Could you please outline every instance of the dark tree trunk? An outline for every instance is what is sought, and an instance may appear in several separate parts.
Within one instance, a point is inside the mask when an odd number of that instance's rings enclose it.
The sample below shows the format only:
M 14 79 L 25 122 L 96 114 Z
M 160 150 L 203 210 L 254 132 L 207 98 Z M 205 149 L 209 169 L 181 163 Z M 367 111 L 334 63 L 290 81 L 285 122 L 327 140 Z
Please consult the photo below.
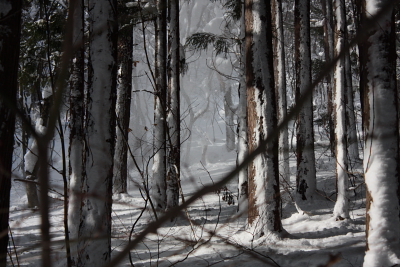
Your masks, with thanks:
M 274 53 L 274 63 L 275 87 L 277 102 L 277 111 L 278 125 L 283 121 L 287 114 L 286 80 L 285 52 L 284 47 L 285 47 L 283 23 L 282 6 L 282 0 L 273 0 L 272 3 L 273 29 L 275 34 L 273 39 Z M 279 167 L 280 177 L 288 184 L 290 180 L 289 159 L 288 126 L 284 126 L 279 135 Z
M 333 11 L 333 5 L 332 0 L 321 0 L 323 14 L 324 16 L 324 39 L 325 61 L 330 62 L 334 57 L 334 36 Z M 333 71 L 329 71 L 331 72 L 326 76 L 326 83 L 327 95 L 328 99 L 327 108 L 327 120 L 329 135 L 331 153 L 332 157 L 335 153 L 335 133 L 333 117 L 333 78 Z
M 296 179 L 297 191 L 300 193 L 303 200 L 308 200 L 312 199 L 316 189 L 316 174 L 315 165 L 314 142 L 313 117 L 313 110 L 312 95 L 304 99 L 304 103 L 299 113 L 297 123 L 297 175 Z M 295 0 L 295 54 L 296 76 L 296 102 L 297 104 L 311 85 L 311 62 L 310 39 L 310 0 Z
M 118 88 L 117 103 L 116 108 L 117 120 L 116 135 L 117 137 L 116 142 L 114 164 L 114 178 L 113 193 L 127 193 L 127 178 L 128 174 L 127 161 L 128 139 L 130 116 L 130 112 L 132 89 L 132 79 L 133 49 L 133 30 L 132 26 L 125 26 L 125 28 L 119 32 L 120 49 L 119 54 L 121 72 L 120 77 L 120 83 Z
M 21 23 L 21 0 L 1 0 L 0 3 L 0 35 L 0 66 L 0 86 L 1 90 L 0 99 L 0 189 L 0 233 L 2 233 L 0 240 L 0 267 L 6 267 L 6 263 L 8 240 L 8 226 L 10 198 L 12 163 L 15 123 L 15 111 L 11 109 L 18 107 L 16 99 L 18 88 L 17 82 L 18 74 L 18 65 L 20 41 Z
M 152 200 L 156 209 L 162 211 L 166 209 L 166 125 L 166 114 L 167 76 L 166 64 L 167 60 L 167 2 L 163 0 L 157 0 L 157 6 L 158 14 L 156 24 L 156 45 L 155 49 L 156 53 L 155 72 L 156 85 L 154 97 L 154 140 L 153 175 L 151 192 Z
M 69 175 L 70 187 L 68 221 L 68 226 L 70 233 L 70 237 L 73 241 L 79 238 L 78 231 L 79 230 L 81 205 L 84 197 L 81 192 L 82 187 L 85 174 L 84 170 L 85 166 L 84 148 L 85 144 L 85 131 L 84 127 L 85 109 L 84 77 L 85 71 L 84 21 L 84 0 L 70 1 L 70 10 L 73 21 L 73 39 L 74 61 L 71 68 L 70 87 L 70 115 L 69 126 L 70 130 L 69 143 Z M 78 253 L 77 242 L 71 244 L 71 256 L 72 262 L 77 262 L 78 258 Z

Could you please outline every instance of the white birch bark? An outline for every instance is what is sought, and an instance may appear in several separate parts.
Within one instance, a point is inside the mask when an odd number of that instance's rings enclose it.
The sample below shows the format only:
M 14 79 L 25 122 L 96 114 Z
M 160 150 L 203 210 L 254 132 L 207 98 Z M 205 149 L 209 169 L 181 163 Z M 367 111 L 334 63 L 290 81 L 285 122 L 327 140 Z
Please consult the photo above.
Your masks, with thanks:
M 335 120 L 336 166 L 337 198 L 333 213 L 333 215 L 337 220 L 341 220 L 349 218 L 348 191 L 348 172 L 346 128 L 346 96 L 345 91 L 346 87 L 345 66 L 345 57 L 341 56 L 336 63 L 334 75 L 334 108 Z M 335 19 L 336 23 L 335 38 L 335 56 L 337 57 L 345 48 L 345 33 L 346 25 L 345 4 L 344 0 L 334 0 Z
M 166 1 L 158 0 L 157 5 L 158 14 L 157 18 L 156 41 L 156 64 L 155 68 L 156 76 L 156 89 L 154 101 L 154 154 L 152 171 L 153 169 L 153 176 L 151 190 L 151 195 L 154 207 L 158 210 L 163 211 L 166 207 L 166 145 L 166 93 L 167 89 L 166 64 L 167 51 L 166 42 Z
M 168 163 L 167 186 L 167 209 L 175 207 L 179 205 L 179 195 L 180 173 L 180 112 L 180 40 L 179 33 L 180 35 L 179 26 L 179 0 L 170 0 L 170 21 L 169 25 L 170 29 L 169 36 L 170 45 L 169 58 L 169 85 L 168 108 L 167 120 L 168 124 L 168 135 L 170 143 L 168 154 Z
M 272 32 L 267 29 L 271 29 L 271 12 L 270 1 L 266 0 L 245 0 L 246 38 L 246 79 L 248 103 L 248 124 L 249 152 L 254 151 L 267 136 L 275 130 L 277 124 L 276 113 L 274 85 L 274 79 L 272 59 L 273 54 L 272 47 Z M 248 220 L 250 228 L 256 239 L 264 235 L 272 237 L 283 231 L 281 222 L 279 209 L 280 205 L 279 182 L 278 157 L 278 150 L 276 142 L 269 143 L 266 152 L 261 154 L 249 164 L 249 205 Z
M 303 187 L 304 193 L 303 200 L 312 200 L 316 189 L 316 174 L 315 165 L 314 142 L 313 117 L 313 110 L 312 95 L 305 100 L 298 116 L 297 127 L 297 173 L 296 182 L 298 191 Z M 300 100 L 311 85 L 311 63 L 310 40 L 310 0 L 295 0 L 295 50 L 296 72 L 296 103 Z
M 363 119 L 365 135 L 364 160 L 364 171 L 367 190 L 367 218 L 366 222 L 367 250 L 364 259 L 364 267 L 381 266 L 394 266 L 400 263 L 400 229 L 398 192 L 399 188 L 399 156 L 398 113 L 396 83 L 396 67 L 395 36 L 393 18 L 393 6 L 374 24 L 374 28 L 369 32 L 366 43 L 366 81 L 364 93 L 364 115 Z M 365 16 L 370 19 L 385 5 L 391 0 L 368 0 L 365 7 Z
M 82 183 L 82 189 L 83 199 L 80 217 L 77 266 L 102 266 L 111 259 L 111 216 L 112 194 L 113 162 L 115 131 L 116 74 L 117 68 L 116 56 L 117 26 L 116 13 L 117 1 L 99 0 L 89 2 L 90 32 L 89 42 L 90 54 L 89 63 L 91 67 L 89 75 L 92 79 L 87 90 L 87 113 L 86 138 L 87 146 L 85 151 L 86 161 L 85 170 L 86 174 Z

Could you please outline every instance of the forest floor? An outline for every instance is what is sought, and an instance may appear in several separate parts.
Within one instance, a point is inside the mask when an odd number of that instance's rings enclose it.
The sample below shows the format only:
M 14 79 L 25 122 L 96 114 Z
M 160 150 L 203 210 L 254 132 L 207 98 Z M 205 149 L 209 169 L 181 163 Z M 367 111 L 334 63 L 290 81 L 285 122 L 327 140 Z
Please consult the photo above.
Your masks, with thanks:
M 290 161 L 292 177 L 282 196 L 282 222 L 287 234 L 282 238 L 264 236 L 256 240 L 246 226 L 246 218 L 237 213 L 236 184 L 232 182 L 220 191 L 205 196 L 194 204 L 181 217 L 159 229 L 156 234 L 148 235 L 142 243 L 131 251 L 131 259 L 134 266 L 278 266 L 286 267 L 317 266 L 362 266 L 365 247 L 365 200 L 362 176 L 358 174 L 352 176 L 351 180 L 355 189 L 350 194 L 350 220 L 336 221 L 332 218 L 335 195 L 335 161 L 326 153 L 326 144 L 320 145 L 317 150 L 317 185 L 318 191 L 315 199 L 306 204 L 300 199 L 293 189 L 295 176 L 295 159 L 293 154 Z M 10 216 L 10 224 L 13 240 L 10 244 L 11 266 L 18 266 L 16 256 L 18 256 L 19 266 L 40 266 L 40 215 L 38 211 L 27 209 L 24 185 L 19 182 L 13 182 Z M 128 195 L 121 195 L 114 198 L 112 217 L 112 255 L 116 254 L 124 248 L 132 231 L 132 239 L 142 230 L 146 228 L 152 219 L 150 209 L 141 214 L 145 202 L 141 196 L 135 182 L 130 182 Z M 227 157 L 218 155 L 220 147 L 209 151 L 209 162 L 205 166 L 200 163 L 192 164 L 183 171 L 183 177 L 193 177 L 182 180 L 182 188 L 186 198 L 203 185 L 217 181 L 236 165 L 234 153 Z M 52 258 L 55 266 L 66 266 L 63 220 L 63 199 L 56 193 L 51 193 L 53 200 L 50 211 L 52 240 L 54 241 Z M 53 188 L 62 193 L 61 182 L 53 181 Z M 132 266 L 127 255 L 125 261 L 119 266 Z M 353 169 L 355 174 L 361 166 L 359 162 Z M 295 207 L 292 197 L 296 198 L 299 208 Z M 235 203 L 229 203 L 232 195 Z

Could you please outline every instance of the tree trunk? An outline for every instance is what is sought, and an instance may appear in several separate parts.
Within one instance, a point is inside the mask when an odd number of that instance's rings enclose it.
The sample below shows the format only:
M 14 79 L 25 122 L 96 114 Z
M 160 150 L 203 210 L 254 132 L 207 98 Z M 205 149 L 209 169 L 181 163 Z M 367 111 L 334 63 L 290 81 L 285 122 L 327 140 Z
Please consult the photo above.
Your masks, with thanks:
M 333 5 L 332 0 L 321 0 L 323 15 L 324 13 L 324 43 L 325 57 L 325 61 L 328 62 L 332 61 L 334 57 L 334 34 L 333 9 Z M 328 132 L 330 144 L 331 155 L 334 156 L 335 150 L 335 130 L 333 118 L 334 117 L 333 102 L 333 96 L 332 92 L 333 90 L 334 72 L 331 70 L 325 79 L 326 81 L 327 96 L 328 100 L 327 107 L 327 116 Z
M 14 140 L 15 122 L 15 112 L 11 109 L 17 107 L 17 96 L 18 86 L 17 82 L 18 76 L 18 65 L 21 29 L 21 0 L 1 0 L 0 3 L 0 34 L 0 82 L 1 91 L 0 98 L 0 121 L 2 122 L 0 126 L 0 187 L 0 232 L 2 233 L 0 239 L 0 267 L 6 267 L 7 265 L 8 229 L 11 184 L 12 162 Z
M 84 170 L 85 168 L 85 156 L 84 152 L 85 140 L 85 130 L 84 126 L 85 110 L 84 80 L 85 70 L 84 59 L 85 61 L 84 33 L 85 29 L 84 24 L 84 4 L 83 0 L 70 1 L 70 10 L 73 20 L 73 34 L 74 60 L 71 68 L 70 87 L 70 115 L 69 126 L 70 130 L 69 143 L 69 175 L 70 187 L 68 218 L 68 228 L 70 232 L 70 238 L 76 241 L 79 237 L 80 213 L 81 215 L 82 204 L 85 197 L 82 194 L 83 181 L 86 179 Z M 72 264 L 76 266 L 78 259 L 78 251 L 77 242 L 71 243 L 71 254 Z
M 234 118 L 235 108 L 233 104 L 232 97 L 232 89 L 229 85 L 227 89 L 227 87 L 225 82 L 223 78 L 219 73 L 217 77 L 219 81 L 221 90 L 224 95 L 224 102 L 225 124 L 226 147 L 226 148 L 228 152 L 229 152 L 235 149 L 235 133 L 233 129 L 234 123 Z
M 38 141 L 34 138 L 28 151 L 24 156 L 26 180 L 34 182 L 35 183 L 27 183 L 26 188 L 28 203 L 28 208 L 35 208 L 39 207 L 39 201 L 36 183 L 39 179 L 38 175 L 39 171 L 39 158 L 38 160 L 39 150 Z M 37 134 L 45 134 L 48 120 L 49 116 L 49 112 L 53 97 L 42 92 L 42 96 L 39 113 L 39 117 L 36 122 L 35 129 Z
M 400 230 L 398 190 L 399 150 L 398 115 L 398 105 L 396 83 L 396 45 L 393 11 L 393 6 L 374 23 L 374 27 L 368 33 L 368 39 L 364 42 L 365 52 L 364 56 L 365 62 L 365 74 L 368 82 L 364 84 L 364 96 L 363 125 L 365 136 L 364 147 L 364 168 L 367 196 L 366 231 L 367 249 L 364 259 L 364 267 L 375 266 L 393 266 L 400 263 Z M 380 9 L 392 1 L 369 0 L 365 8 L 365 18 L 372 18 Z
M 284 44 L 283 18 L 282 15 L 282 0 L 272 0 L 273 30 L 275 34 L 273 39 L 274 53 L 274 70 L 275 86 L 277 102 L 277 112 L 278 124 L 280 124 L 287 115 L 286 83 L 286 73 Z M 288 183 L 290 180 L 289 157 L 288 130 L 287 125 L 281 130 L 279 137 L 279 159 L 280 177 Z
M 238 147 L 237 164 L 240 164 L 244 161 L 248 154 L 248 137 L 247 133 L 248 129 L 247 124 L 247 93 L 245 73 L 245 64 L 246 60 L 245 55 L 245 16 L 244 5 L 242 8 L 242 16 L 240 20 L 240 26 L 241 32 L 240 36 L 241 42 L 240 52 L 241 50 L 240 65 L 240 75 L 239 73 L 240 82 L 238 92 L 239 96 L 238 115 Z M 238 174 L 238 211 L 243 212 L 247 211 L 248 207 L 248 168 L 244 167 Z
M 316 174 L 315 165 L 314 142 L 313 117 L 313 110 L 312 95 L 303 101 L 305 101 L 298 115 L 297 128 L 297 168 L 296 187 L 303 200 L 312 200 L 316 189 Z M 309 88 L 311 84 L 311 63 L 310 40 L 310 0 L 295 0 L 295 54 L 296 76 L 296 102 L 297 104 Z
M 352 84 L 352 73 L 350 57 L 350 52 L 348 51 L 345 55 L 345 64 L 346 86 L 346 112 L 347 134 L 348 156 L 349 160 L 354 163 L 352 165 L 356 162 L 360 162 L 359 152 L 358 148 L 357 125 L 357 121 L 355 116 L 354 103 L 354 94 Z M 347 29 L 346 29 L 345 37 L 345 41 L 348 42 L 348 38 Z
M 343 55 L 338 60 L 335 67 L 334 99 L 335 123 L 336 163 L 337 198 L 333 214 L 337 221 L 349 218 L 348 191 L 348 172 L 346 128 L 346 95 L 345 56 Z M 346 14 L 345 4 L 344 0 L 334 0 L 336 24 L 335 37 L 335 58 L 345 49 Z
M 246 81 L 248 105 L 248 126 L 249 148 L 250 153 L 255 150 L 264 139 L 275 130 L 277 125 L 274 83 L 272 39 L 271 22 L 271 3 L 267 0 L 245 0 L 245 7 L 246 35 Z M 249 225 L 256 238 L 263 236 L 273 236 L 283 231 L 279 210 L 280 206 L 278 156 L 278 151 L 277 142 L 271 142 L 265 151 L 249 164 L 249 196 L 248 219 Z
M 99 0 L 89 3 L 89 16 L 90 20 L 89 29 L 89 38 L 90 58 L 88 59 L 89 69 L 88 75 L 91 80 L 88 85 L 87 92 L 87 115 L 86 136 L 87 146 L 85 152 L 86 161 L 85 166 L 86 176 L 83 177 L 81 193 L 84 197 L 82 201 L 79 227 L 78 254 L 77 266 L 102 266 L 111 259 L 111 216 L 112 194 L 113 164 L 115 129 L 116 74 L 117 70 L 116 54 L 117 48 L 117 22 L 116 17 L 117 1 Z
M 133 45 L 133 30 L 132 26 L 126 26 L 126 24 L 124 29 L 119 31 L 120 47 L 119 56 L 120 54 L 120 72 L 120 82 L 118 89 L 116 111 L 117 116 L 116 137 L 117 137 L 116 142 L 114 162 L 114 177 L 113 192 L 116 194 L 127 193 L 127 179 L 128 171 L 127 164 L 128 138 L 129 128 L 132 85 Z
M 180 40 L 179 33 L 180 35 L 179 26 L 179 0 L 170 0 L 169 30 L 169 58 L 168 81 L 169 85 L 168 106 L 167 123 L 168 121 L 168 137 L 169 141 L 168 158 L 167 190 L 166 192 L 167 196 L 167 209 L 170 209 L 179 205 L 180 166 L 180 154 L 181 150 L 180 143 L 180 81 Z
M 153 169 L 153 175 L 151 193 L 152 200 L 155 208 L 161 211 L 165 210 L 166 206 L 166 124 L 166 95 L 167 91 L 166 68 L 167 47 L 166 32 L 166 12 L 167 10 L 166 1 L 158 0 L 157 3 L 157 8 L 158 12 L 156 26 L 156 65 L 155 67 L 156 83 L 154 103 L 154 146 Z

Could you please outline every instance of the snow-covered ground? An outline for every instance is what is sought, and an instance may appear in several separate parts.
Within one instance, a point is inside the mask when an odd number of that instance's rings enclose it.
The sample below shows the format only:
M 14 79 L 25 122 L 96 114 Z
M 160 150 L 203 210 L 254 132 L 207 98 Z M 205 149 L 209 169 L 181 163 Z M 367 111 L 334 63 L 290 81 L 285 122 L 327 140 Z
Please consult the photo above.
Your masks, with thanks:
M 134 266 L 212 266 L 347 266 L 362 266 L 365 247 L 365 209 L 364 186 L 359 186 L 355 191 L 351 191 L 351 220 L 335 221 L 332 217 L 335 195 L 335 186 L 334 161 L 326 150 L 326 144 L 319 144 L 317 148 L 318 195 L 310 204 L 306 205 L 298 199 L 299 209 L 295 207 L 292 197 L 297 197 L 294 191 L 295 159 L 292 153 L 290 163 L 292 176 L 290 186 L 285 186 L 282 205 L 283 225 L 288 234 L 282 238 L 264 237 L 253 241 L 253 235 L 246 227 L 246 219 L 237 213 L 236 186 L 234 181 L 220 191 L 205 196 L 193 205 L 179 218 L 158 230 L 157 234 L 151 234 L 138 246 L 130 252 Z M 10 216 L 10 226 L 20 266 L 40 266 L 40 211 L 27 209 L 24 185 L 19 182 L 13 182 Z M 152 221 L 151 212 L 147 210 L 141 215 L 145 202 L 141 196 L 135 182 L 131 181 L 129 185 L 129 195 L 124 195 L 114 198 L 112 217 L 113 222 L 112 235 L 112 247 L 113 255 L 119 253 L 127 243 L 132 230 L 132 239 Z M 182 188 L 186 198 L 203 185 L 217 181 L 235 166 L 235 152 L 227 153 L 221 140 L 209 145 L 207 152 L 207 161 L 204 165 L 198 162 L 188 164 L 183 172 Z M 63 208 L 62 197 L 55 192 L 51 192 L 52 199 L 50 214 L 52 224 L 53 258 L 55 266 L 66 266 L 65 247 L 63 240 Z M 61 192 L 61 179 L 53 173 L 53 190 Z M 192 154 L 201 155 L 201 144 L 193 143 Z M 18 266 L 13 246 L 11 242 L 11 254 L 14 265 Z M 355 186 L 362 183 L 361 175 L 354 179 Z M 131 266 L 128 255 L 121 266 Z M 228 204 L 230 195 L 234 197 L 235 204 Z M 131 176 L 135 177 L 136 173 L 132 171 Z

